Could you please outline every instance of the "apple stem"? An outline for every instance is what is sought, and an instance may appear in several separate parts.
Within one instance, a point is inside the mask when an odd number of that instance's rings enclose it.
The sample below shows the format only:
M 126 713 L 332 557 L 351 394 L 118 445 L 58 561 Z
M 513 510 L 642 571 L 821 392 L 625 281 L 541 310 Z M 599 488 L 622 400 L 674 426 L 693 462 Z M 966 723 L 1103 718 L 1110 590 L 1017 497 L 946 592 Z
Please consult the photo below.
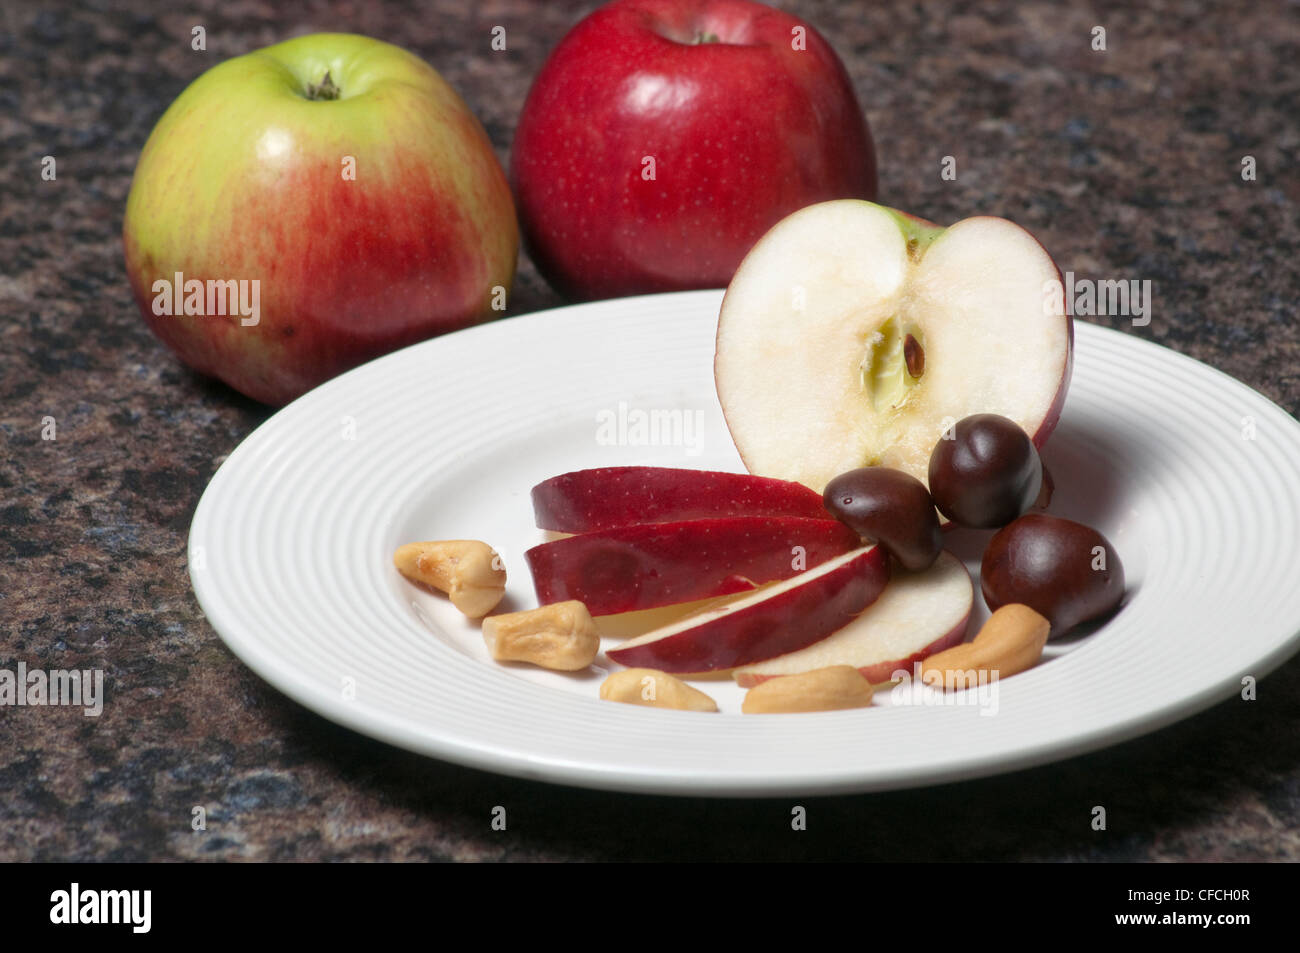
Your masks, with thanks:
M 693 40 L 693 45 L 698 45 L 708 43 L 719 43 L 720 39 L 716 34 L 708 32 L 701 32 L 696 34 Z
M 341 91 L 332 80 L 328 69 L 319 84 L 308 84 L 306 91 L 308 100 L 335 100 L 339 98 Z

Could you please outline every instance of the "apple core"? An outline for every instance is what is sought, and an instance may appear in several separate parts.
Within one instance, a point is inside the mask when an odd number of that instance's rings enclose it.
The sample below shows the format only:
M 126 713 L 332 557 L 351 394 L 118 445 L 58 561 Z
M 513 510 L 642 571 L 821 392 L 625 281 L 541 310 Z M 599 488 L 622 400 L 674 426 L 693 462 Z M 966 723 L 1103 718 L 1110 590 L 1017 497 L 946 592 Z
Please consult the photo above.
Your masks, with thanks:
M 918 326 L 908 325 L 905 331 L 896 318 L 889 318 L 874 332 L 868 336 L 865 347 L 867 352 L 862 363 L 862 386 L 877 413 L 887 413 L 903 406 L 919 383 L 924 367 L 923 331 Z

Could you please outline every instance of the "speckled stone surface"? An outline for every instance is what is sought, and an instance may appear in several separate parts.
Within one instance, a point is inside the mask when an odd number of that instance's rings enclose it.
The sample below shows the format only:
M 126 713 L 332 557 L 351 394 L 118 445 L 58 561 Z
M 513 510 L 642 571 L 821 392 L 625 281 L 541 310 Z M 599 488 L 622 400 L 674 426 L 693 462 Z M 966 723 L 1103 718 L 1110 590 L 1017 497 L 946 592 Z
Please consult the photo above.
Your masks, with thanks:
M 883 795 L 807 799 L 808 831 L 790 832 L 790 801 L 703 800 L 611 795 L 507 779 L 409 755 L 339 728 L 276 693 L 228 653 L 197 607 L 185 568 L 186 533 L 196 502 L 217 465 L 269 411 L 181 368 L 140 322 L 125 280 L 119 228 L 134 163 L 154 121 L 189 81 L 218 60 L 301 33 L 337 28 L 402 43 L 439 68 L 482 119 L 503 161 L 529 81 L 549 49 L 589 5 L 495 0 L 384 5 L 365 2 L 132 3 L 3 3 L 0 23 L 0 668 L 104 668 L 109 698 L 99 719 L 63 708 L 0 708 L 0 859 L 462 860 L 741 859 L 1300 860 L 1300 662 L 1293 660 L 1261 682 L 1257 702 L 1231 701 L 1144 738 L 1059 764 L 981 781 Z M 1063 267 L 1083 276 L 1151 279 L 1156 307 L 1148 328 L 1100 318 L 1243 378 L 1294 415 L 1300 410 L 1300 175 L 1300 6 L 1271 2 L 1065 5 L 995 0 L 982 4 L 792 2 L 786 5 L 822 29 L 845 59 L 878 142 L 882 201 L 945 223 L 980 212 L 1010 217 L 1034 231 Z M 524 257 L 512 304 L 514 314 L 560 304 Z M 1108 831 L 1090 829 L 1091 805 L 1107 805 Z M 490 29 L 507 26 L 508 51 L 490 52 Z M 207 53 L 190 50 L 193 25 L 207 28 Z M 508 831 L 490 829 L 493 806 L 508 808 Z M 43 155 L 58 158 L 57 180 L 41 180 Z M 207 832 L 191 831 L 193 806 L 206 807 Z M 957 180 L 940 179 L 943 156 L 956 158 Z M 1096 25 L 1106 27 L 1106 52 L 1090 49 Z M 1256 158 L 1257 180 L 1241 180 L 1245 155 Z M 56 418 L 57 440 L 40 439 L 45 416 Z

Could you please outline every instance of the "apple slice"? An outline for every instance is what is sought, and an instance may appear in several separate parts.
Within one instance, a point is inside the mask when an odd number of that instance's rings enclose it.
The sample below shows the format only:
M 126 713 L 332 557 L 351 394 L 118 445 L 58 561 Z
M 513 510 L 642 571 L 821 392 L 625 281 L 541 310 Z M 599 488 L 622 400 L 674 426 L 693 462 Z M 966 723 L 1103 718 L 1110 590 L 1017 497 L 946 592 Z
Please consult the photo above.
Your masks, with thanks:
M 748 590 L 744 592 L 681 603 L 651 609 L 607 615 L 592 615 L 601 639 L 628 640 L 752 595 L 756 590 Z
M 934 443 L 958 420 L 975 413 L 994 413 L 1013 419 L 1041 447 L 1059 418 L 1071 374 L 1073 331 L 1057 267 L 1032 235 L 1008 221 L 989 217 L 970 218 L 945 229 L 867 201 L 840 200 L 808 206 L 777 223 L 749 252 L 729 285 L 719 314 L 714 377 L 727 424 L 745 465 L 753 473 L 802 483 L 820 492 L 834 475 L 874 464 L 903 470 L 925 483 Z
M 668 522 L 724 516 L 782 516 L 829 519 L 819 495 L 796 483 L 744 474 L 672 468 L 631 466 L 590 469 L 568 473 L 546 480 L 533 488 L 532 495 L 537 526 L 541 529 L 569 533 L 585 533 L 635 524 Z
M 606 653 L 611 660 L 629 667 L 649 667 L 672 673 L 705 673 L 755 663 L 801 649 L 827 636 L 848 622 L 879 596 L 890 576 L 887 553 L 874 545 L 843 554 L 795 577 L 772 584 L 752 594 L 630 640 Z
M 575 599 L 583 602 L 593 616 L 643 610 L 754 589 L 759 584 L 789 577 L 863 545 L 858 535 L 842 523 L 831 519 L 733 517 L 628 526 L 579 535 L 533 547 L 525 553 L 541 605 Z
M 811 646 L 732 673 L 739 686 L 749 688 L 769 678 L 805 672 L 836 665 L 853 665 L 872 684 L 888 681 L 897 669 L 910 671 L 913 663 L 962 641 L 973 603 L 973 588 L 970 577 L 962 562 L 946 550 L 930 568 L 917 572 L 896 571 L 881 596 L 853 621 Z

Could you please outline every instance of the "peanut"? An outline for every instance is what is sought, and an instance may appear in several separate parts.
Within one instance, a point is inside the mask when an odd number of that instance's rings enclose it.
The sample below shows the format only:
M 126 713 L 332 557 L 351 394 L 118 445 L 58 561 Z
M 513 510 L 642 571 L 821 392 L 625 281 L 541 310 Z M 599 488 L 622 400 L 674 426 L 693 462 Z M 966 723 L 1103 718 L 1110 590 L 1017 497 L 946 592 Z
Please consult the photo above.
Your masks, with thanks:
M 593 662 L 600 648 L 600 639 L 593 620 L 583 602 L 573 600 L 549 605 L 536 609 L 487 617 L 483 622 L 483 637 L 490 654 L 498 661 L 521 661 L 556 670 L 571 671 L 583 669 Z
M 670 674 L 648 668 L 633 668 L 615 672 L 606 678 L 600 687 L 600 699 L 653 707 L 684 710 L 716 712 L 718 709 L 714 699 Z
M 933 655 L 922 662 L 922 681 L 937 688 L 953 690 L 985 684 L 990 680 L 1008 677 L 1032 667 L 1040 660 L 1050 629 L 1050 622 L 1036 611 L 1022 604 L 1014 603 L 1003 606 L 993 613 L 970 643 L 962 644 Z
M 481 618 L 499 604 L 505 593 L 506 574 L 499 557 L 488 544 L 475 540 L 446 540 L 410 543 L 399 547 L 394 554 L 394 563 L 399 572 L 407 579 L 434 587 L 448 594 L 453 605 L 469 618 Z
M 743 713 L 773 713 L 822 711 L 865 707 L 871 704 L 874 688 L 855 667 L 848 665 L 836 665 L 803 673 L 773 678 L 758 684 L 746 694 L 742 707 Z

